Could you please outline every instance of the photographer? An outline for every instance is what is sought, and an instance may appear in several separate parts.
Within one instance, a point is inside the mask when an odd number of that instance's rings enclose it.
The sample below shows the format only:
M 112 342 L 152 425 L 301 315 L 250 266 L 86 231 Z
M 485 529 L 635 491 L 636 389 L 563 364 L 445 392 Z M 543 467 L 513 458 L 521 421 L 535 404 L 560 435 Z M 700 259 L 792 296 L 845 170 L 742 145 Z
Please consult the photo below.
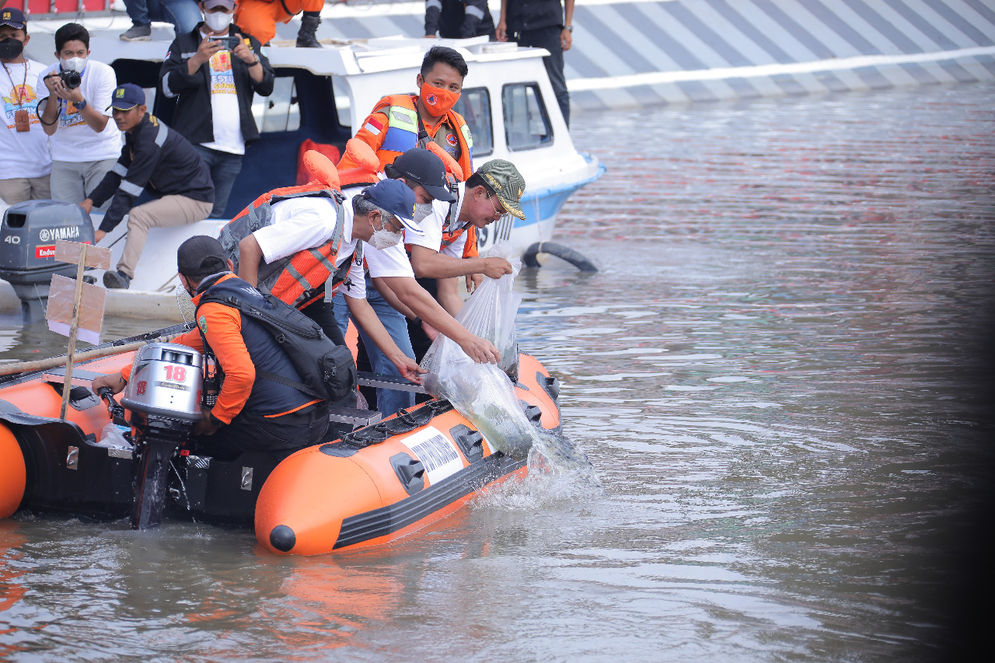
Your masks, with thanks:
M 233 185 L 241 169 L 245 146 L 259 138 L 259 133 L 251 109 L 254 92 L 266 97 L 273 92 L 274 73 L 257 39 L 246 34 L 232 23 L 236 0 L 206 0 L 200 4 L 205 20 L 189 33 L 180 36 L 172 43 L 160 71 L 161 87 L 165 97 L 178 97 L 172 125 L 194 144 L 208 165 L 215 188 L 215 201 L 211 217 L 223 217 Z
M 47 68 L 38 79 L 38 90 L 47 90 L 47 97 L 39 102 L 41 123 L 47 135 L 52 156 L 51 197 L 56 200 L 79 203 L 92 191 L 114 165 L 121 149 L 121 134 L 110 118 L 108 110 L 116 84 L 116 74 L 110 66 L 89 59 L 89 33 L 81 24 L 69 23 L 56 30 L 55 37 L 57 63 Z

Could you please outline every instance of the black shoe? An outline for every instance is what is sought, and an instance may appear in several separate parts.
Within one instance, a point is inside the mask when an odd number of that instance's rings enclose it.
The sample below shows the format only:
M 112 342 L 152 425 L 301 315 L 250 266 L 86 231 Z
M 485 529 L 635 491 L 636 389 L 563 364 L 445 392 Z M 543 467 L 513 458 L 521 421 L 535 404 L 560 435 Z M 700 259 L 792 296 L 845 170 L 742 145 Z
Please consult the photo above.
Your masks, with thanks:
M 320 48 L 321 46 L 316 37 L 316 31 L 321 21 L 319 16 L 309 15 L 304 14 L 301 20 L 301 26 L 298 33 L 296 41 L 296 47 Z
M 134 24 L 127 31 L 119 35 L 120 39 L 126 41 L 142 41 L 149 40 L 151 35 L 151 25 L 144 25 Z
M 107 270 L 103 276 L 103 283 L 106 288 L 113 289 L 129 289 L 131 278 L 119 270 Z

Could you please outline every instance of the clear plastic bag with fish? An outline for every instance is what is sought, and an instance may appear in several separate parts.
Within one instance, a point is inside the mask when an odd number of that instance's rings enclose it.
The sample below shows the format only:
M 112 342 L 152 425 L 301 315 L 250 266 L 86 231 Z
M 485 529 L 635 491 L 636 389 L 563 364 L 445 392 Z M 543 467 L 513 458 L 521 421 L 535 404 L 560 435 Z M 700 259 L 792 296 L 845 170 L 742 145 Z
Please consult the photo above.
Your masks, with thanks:
M 467 301 L 456 317 L 468 331 L 494 343 L 501 355 L 501 365 L 478 364 L 469 358 L 455 342 L 442 335 L 437 336 L 420 364 L 429 373 L 423 377 L 423 383 L 429 392 L 450 401 L 457 410 L 473 423 L 493 446 L 508 455 L 525 458 L 532 444 L 536 430 L 524 413 L 507 373 L 514 375 L 517 370 L 518 352 L 515 330 L 515 318 L 522 297 L 513 291 L 514 279 L 520 268 L 520 260 L 512 261 L 513 272 L 498 279 L 486 278 Z M 492 251 L 491 255 L 510 255 L 510 247 L 505 246 Z

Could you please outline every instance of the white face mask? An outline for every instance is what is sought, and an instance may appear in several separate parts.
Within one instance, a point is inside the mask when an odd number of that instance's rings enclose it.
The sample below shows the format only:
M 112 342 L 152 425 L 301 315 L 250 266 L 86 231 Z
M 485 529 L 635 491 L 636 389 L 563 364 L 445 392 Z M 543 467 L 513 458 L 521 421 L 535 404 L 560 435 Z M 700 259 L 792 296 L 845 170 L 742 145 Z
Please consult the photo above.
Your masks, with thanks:
M 397 244 L 402 241 L 403 237 L 402 232 L 394 232 L 384 229 L 374 231 L 368 243 L 376 249 L 381 250 L 388 248 Z
M 388 231 L 381 215 L 381 229 L 375 229 L 368 241 L 370 245 L 379 250 L 385 249 L 395 245 L 402 241 L 403 237 L 402 231 Z
M 208 12 L 204 14 L 204 19 L 206 24 L 211 31 L 217 32 L 226 29 L 231 23 L 233 19 L 233 15 L 225 12 Z
M 61 59 L 61 67 L 63 71 L 74 71 L 82 74 L 87 62 L 87 58 L 74 57 L 67 59 Z

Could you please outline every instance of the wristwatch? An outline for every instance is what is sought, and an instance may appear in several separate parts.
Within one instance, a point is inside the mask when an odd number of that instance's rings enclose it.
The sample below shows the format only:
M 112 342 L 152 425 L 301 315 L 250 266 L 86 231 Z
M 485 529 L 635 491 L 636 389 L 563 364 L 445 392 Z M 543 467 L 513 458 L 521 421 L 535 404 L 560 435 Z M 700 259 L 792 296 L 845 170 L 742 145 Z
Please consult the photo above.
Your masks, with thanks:
M 573 26 L 571 25 L 569 25 L 564 27 L 565 30 L 572 33 L 573 31 Z
M 74 105 L 77 111 L 81 111 L 86 107 L 87 103 L 85 99 L 82 100 L 78 102 L 74 102 Z

